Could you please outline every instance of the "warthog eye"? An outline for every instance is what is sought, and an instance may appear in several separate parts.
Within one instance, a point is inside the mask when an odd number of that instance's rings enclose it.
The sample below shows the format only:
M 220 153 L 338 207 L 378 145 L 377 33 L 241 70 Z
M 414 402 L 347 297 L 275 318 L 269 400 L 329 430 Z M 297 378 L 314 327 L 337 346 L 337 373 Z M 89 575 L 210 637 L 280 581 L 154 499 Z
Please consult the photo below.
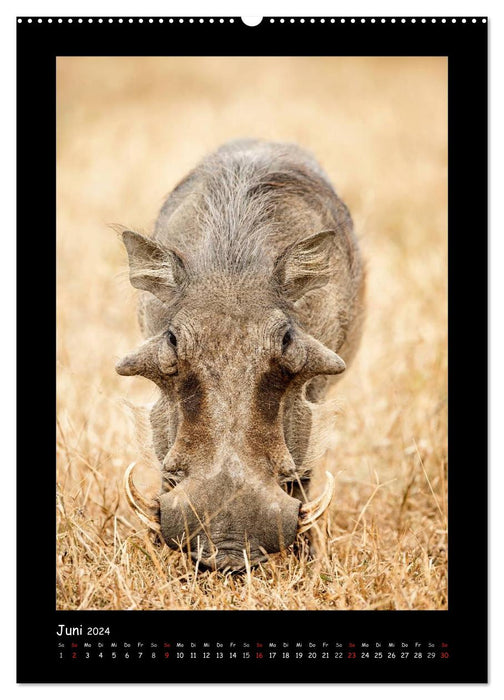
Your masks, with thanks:
M 287 330 L 283 337 L 282 342 L 282 350 L 284 351 L 290 344 L 292 340 L 293 335 L 291 329 Z
M 173 347 L 177 347 L 177 339 L 173 332 L 169 330 L 168 332 L 167 330 L 166 336 Z

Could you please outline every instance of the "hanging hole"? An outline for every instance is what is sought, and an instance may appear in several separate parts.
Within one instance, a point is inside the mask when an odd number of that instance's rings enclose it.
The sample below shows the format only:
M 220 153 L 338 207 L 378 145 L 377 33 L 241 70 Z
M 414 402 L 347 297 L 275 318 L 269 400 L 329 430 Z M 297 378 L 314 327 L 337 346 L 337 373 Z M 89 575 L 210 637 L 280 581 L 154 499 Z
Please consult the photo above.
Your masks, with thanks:
M 252 16 L 247 16 L 245 17 L 241 17 L 242 22 L 246 25 L 250 27 L 254 27 L 259 25 L 261 22 L 263 18 L 262 17 Z

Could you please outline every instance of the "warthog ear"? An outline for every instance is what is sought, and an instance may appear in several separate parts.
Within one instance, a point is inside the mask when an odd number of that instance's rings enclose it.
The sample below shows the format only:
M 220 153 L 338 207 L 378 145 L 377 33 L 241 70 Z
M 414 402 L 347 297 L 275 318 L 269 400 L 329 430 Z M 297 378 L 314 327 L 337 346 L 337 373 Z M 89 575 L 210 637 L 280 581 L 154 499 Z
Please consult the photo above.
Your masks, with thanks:
M 136 288 L 150 292 L 164 302 L 170 301 L 175 293 L 181 289 L 187 279 L 187 275 L 184 263 L 181 258 L 175 251 L 163 248 L 152 240 L 132 231 L 123 231 L 122 238 L 128 254 L 130 270 L 130 283 Z
M 328 230 L 315 234 L 287 247 L 277 259 L 275 263 L 273 275 L 283 294 L 293 302 L 302 297 L 306 292 L 325 285 L 330 280 L 330 269 L 329 262 L 330 252 L 336 235 L 336 231 Z

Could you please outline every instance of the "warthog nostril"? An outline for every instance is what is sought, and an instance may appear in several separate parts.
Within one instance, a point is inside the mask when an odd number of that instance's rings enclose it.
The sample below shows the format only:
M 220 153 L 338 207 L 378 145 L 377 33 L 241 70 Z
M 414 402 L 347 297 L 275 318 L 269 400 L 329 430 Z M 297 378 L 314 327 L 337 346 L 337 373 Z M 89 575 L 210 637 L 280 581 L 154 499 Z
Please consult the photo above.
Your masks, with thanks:
M 241 557 L 238 553 L 228 555 L 224 554 L 216 559 L 216 568 L 224 573 L 238 572 L 244 570 L 246 567 L 244 557 L 242 553 Z
M 204 567 L 216 569 L 217 567 L 216 562 L 217 560 L 218 550 L 217 548 L 211 553 L 209 553 L 201 550 L 197 551 L 191 551 L 190 555 L 193 561 L 202 565 Z
M 269 558 L 267 554 L 265 555 L 258 552 L 255 554 L 247 555 L 243 552 L 235 552 L 228 554 L 223 554 L 215 559 L 216 567 L 224 573 L 237 572 L 245 570 L 248 566 L 256 566 L 260 563 L 265 561 Z M 246 562 L 245 556 L 248 558 Z
M 236 550 L 218 550 L 214 554 L 208 555 L 192 551 L 191 556 L 192 560 L 196 563 L 203 569 L 208 569 L 220 571 L 223 573 L 240 572 L 247 568 L 247 563 L 251 566 L 255 566 L 261 562 L 265 561 L 269 558 L 267 554 L 259 552 L 249 555 L 247 553 L 247 562 L 246 564 L 244 552 Z

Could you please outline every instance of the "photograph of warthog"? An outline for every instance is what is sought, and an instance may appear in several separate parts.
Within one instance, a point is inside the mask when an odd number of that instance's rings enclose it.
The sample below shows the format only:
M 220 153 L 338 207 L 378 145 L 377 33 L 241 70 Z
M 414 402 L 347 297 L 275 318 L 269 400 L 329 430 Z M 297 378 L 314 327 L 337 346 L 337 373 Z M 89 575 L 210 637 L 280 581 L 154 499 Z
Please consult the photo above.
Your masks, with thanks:
M 448 608 L 447 213 L 447 57 L 272 56 L 59 56 L 56 61 L 57 135 L 57 248 L 56 603 L 58 610 L 439 610 Z
M 125 492 L 134 511 L 173 548 L 187 550 L 196 563 L 225 571 L 242 569 L 288 547 L 324 513 L 334 492 L 334 479 L 328 471 L 325 490 L 317 499 L 308 500 L 313 455 L 312 406 L 321 401 L 353 356 L 360 338 L 364 303 L 364 272 L 350 214 L 313 157 L 295 145 L 254 140 L 230 141 L 202 161 L 171 193 L 159 213 L 152 239 L 127 230 L 121 234 L 129 257 L 130 283 L 142 292 L 138 315 L 146 342 L 116 365 L 120 375 L 142 375 L 158 385 L 161 393 L 150 414 L 155 450 L 161 466 L 162 487 L 156 504 L 149 504 L 134 487 L 131 465 L 126 474 Z

